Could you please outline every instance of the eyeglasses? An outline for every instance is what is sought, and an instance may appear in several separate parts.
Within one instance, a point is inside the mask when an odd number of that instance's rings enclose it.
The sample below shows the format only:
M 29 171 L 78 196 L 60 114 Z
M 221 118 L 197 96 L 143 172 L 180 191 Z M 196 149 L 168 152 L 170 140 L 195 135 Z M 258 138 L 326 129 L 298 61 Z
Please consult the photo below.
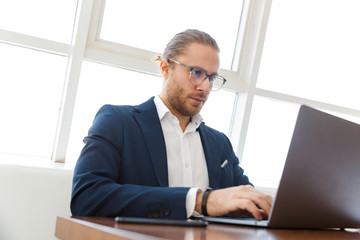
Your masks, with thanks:
M 209 86 L 210 90 L 215 91 L 219 90 L 226 82 L 226 79 L 216 74 L 208 75 L 206 71 L 204 69 L 197 67 L 191 67 L 172 59 L 168 59 L 166 60 L 171 61 L 177 64 L 185 67 L 189 69 L 190 71 L 189 79 L 191 83 L 195 86 L 199 86 L 200 85 L 208 78 L 209 78 Z

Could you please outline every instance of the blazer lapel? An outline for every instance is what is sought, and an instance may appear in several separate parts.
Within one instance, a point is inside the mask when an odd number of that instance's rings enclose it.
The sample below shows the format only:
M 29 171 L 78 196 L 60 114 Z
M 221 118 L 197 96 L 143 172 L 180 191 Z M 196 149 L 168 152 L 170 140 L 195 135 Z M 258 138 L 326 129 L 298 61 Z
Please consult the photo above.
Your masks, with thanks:
M 209 184 L 211 188 L 216 189 L 220 188 L 221 170 L 221 159 L 218 152 L 215 150 L 217 149 L 215 146 L 216 142 L 204 127 L 203 122 L 198 129 L 200 136 L 205 155 L 207 165 L 209 180 Z
M 162 130 L 156 108 L 152 98 L 140 105 L 135 107 L 137 111 L 134 116 L 143 132 L 144 137 L 153 165 L 156 176 L 160 186 L 163 187 L 168 187 L 168 172 L 166 150 L 165 140 L 164 139 Z

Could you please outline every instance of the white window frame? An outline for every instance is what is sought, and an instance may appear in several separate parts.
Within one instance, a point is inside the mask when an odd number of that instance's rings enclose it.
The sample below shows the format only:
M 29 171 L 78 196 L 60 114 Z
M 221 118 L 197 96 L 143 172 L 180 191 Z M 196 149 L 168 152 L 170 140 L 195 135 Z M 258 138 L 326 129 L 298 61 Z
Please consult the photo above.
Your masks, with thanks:
M 327 111 L 348 115 L 356 117 L 360 117 L 360 110 L 358 109 L 349 108 L 328 103 L 294 96 L 267 90 L 256 87 L 257 77 L 260 65 L 261 57 L 271 8 L 272 0 L 248 0 L 249 8 L 246 19 L 245 30 L 243 35 L 242 48 L 239 63 L 239 77 L 243 80 L 244 88 L 239 91 L 238 90 L 237 99 L 235 106 L 230 138 L 234 146 L 237 146 L 237 155 L 241 161 L 243 155 L 250 118 L 254 97 L 258 96 L 289 103 L 300 104 L 298 105 L 304 104 Z
M 66 152 L 71 129 L 71 122 L 74 110 L 76 97 L 76 93 L 79 81 L 79 76 L 81 69 L 82 60 L 92 61 L 154 75 L 160 76 L 158 67 L 149 60 L 157 53 L 120 44 L 100 39 L 101 26 L 106 0 L 94 0 L 92 1 L 84 1 L 80 5 L 80 16 L 77 20 L 77 28 L 75 28 L 76 33 L 70 58 L 69 63 L 65 89 L 61 109 L 52 159 L 56 162 L 65 162 Z M 228 80 L 226 85 L 223 88 L 234 92 L 238 92 L 245 87 L 240 78 L 239 71 L 233 71 L 220 69 L 219 73 Z
M 52 157 L 52 161 L 64 163 L 70 134 L 81 68 L 83 60 L 93 61 L 136 71 L 160 76 L 158 67 L 149 60 L 157 53 L 127 46 L 99 39 L 100 28 L 106 0 L 79 0 L 74 29 L 73 40 L 71 44 L 66 44 L 17 33 L 0 29 L 0 42 L 6 43 L 69 57 L 68 65 L 59 117 L 57 130 Z M 238 67 L 233 71 L 220 68 L 220 72 L 228 81 L 224 89 L 237 93 L 229 135 L 238 157 L 242 159 L 253 102 L 255 95 L 296 104 L 305 104 L 322 109 L 360 117 L 360 110 L 343 107 L 266 90 L 256 87 L 256 83 L 271 5 L 272 0 L 245 0 L 242 19 L 238 34 L 238 42 L 234 61 Z

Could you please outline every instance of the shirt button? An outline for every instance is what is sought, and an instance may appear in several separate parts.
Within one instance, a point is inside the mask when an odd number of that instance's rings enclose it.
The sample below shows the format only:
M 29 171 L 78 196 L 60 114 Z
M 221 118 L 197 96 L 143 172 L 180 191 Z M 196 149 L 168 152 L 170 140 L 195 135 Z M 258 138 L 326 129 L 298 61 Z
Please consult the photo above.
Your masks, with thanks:
M 189 164 L 187 162 L 185 165 L 185 168 L 188 168 L 189 166 Z

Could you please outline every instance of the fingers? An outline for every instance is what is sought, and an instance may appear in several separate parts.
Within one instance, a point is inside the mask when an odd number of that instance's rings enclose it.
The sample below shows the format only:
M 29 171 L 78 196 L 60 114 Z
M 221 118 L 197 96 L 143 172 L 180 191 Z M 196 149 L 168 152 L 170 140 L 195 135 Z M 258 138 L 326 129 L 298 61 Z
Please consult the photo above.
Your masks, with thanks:
M 263 216 L 264 214 L 267 216 L 270 214 L 271 208 L 273 202 L 273 198 L 269 195 L 263 193 L 253 187 L 249 185 L 245 186 L 239 186 L 238 188 L 239 194 L 239 198 L 249 200 L 249 201 L 245 203 L 251 205 L 251 207 L 246 207 L 252 210 L 251 213 L 253 213 L 254 218 L 254 214 L 255 214 L 259 217 L 260 213 L 259 207 L 263 212 Z
M 243 204 L 239 204 L 240 207 L 242 205 L 243 208 L 246 208 L 244 210 L 248 211 L 254 218 L 258 220 L 262 220 L 263 219 L 263 215 L 262 215 L 260 210 L 251 200 L 246 200 L 248 199 L 244 200 L 240 200 L 243 201 Z
M 245 211 L 249 213 L 258 220 L 266 219 L 269 216 L 271 208 L 273 202 L 273 198 L 269 195 L 265 194 L 261 192 L 249 185 L 247 186 L 241 186 L 223 189 L 214 191 L 209 195 L 208 202 L 208 211 L 209 215 L 214 216 L 219 216 L 227 214 L 232 214 L 239 215 L 235 213 L 245 212 Z

